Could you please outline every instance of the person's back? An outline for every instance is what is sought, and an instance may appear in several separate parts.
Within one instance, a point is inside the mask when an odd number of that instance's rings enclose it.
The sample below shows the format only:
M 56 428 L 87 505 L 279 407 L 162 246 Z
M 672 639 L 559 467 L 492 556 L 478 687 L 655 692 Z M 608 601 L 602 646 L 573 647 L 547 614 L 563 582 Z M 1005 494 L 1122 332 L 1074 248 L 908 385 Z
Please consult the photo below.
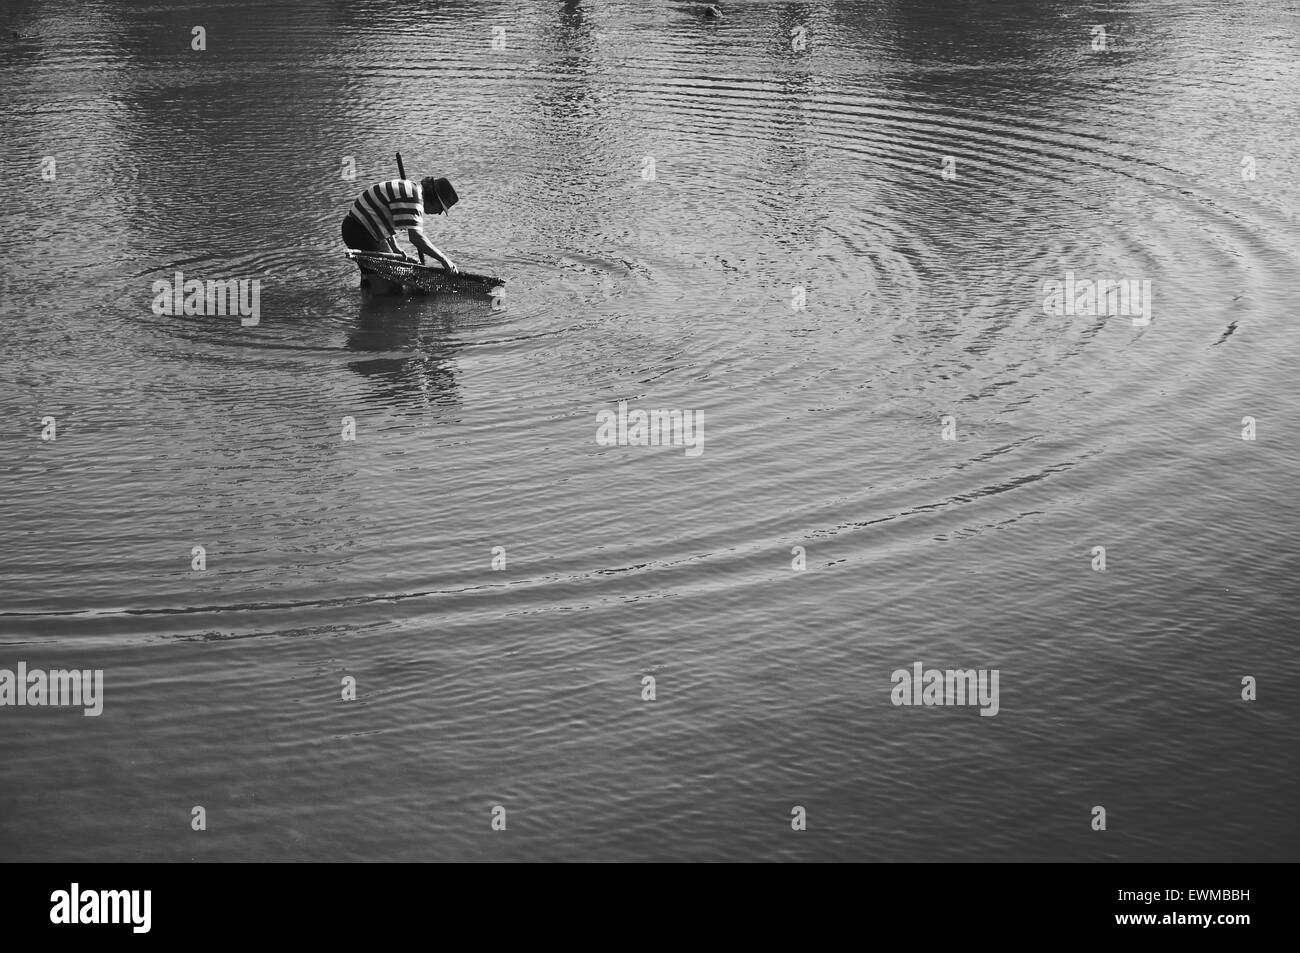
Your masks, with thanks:
M 411 181 L 398 179 L 377 184 L 367 189 L 357 198 L 349 212 L 349 217 L 363 225 L 374 247 L 367 250 L 379 250 L 385 247 L 389 238 L 393 236 L 401 229 L 423 229 L 421 186 Z
M 400 254 L 393 239 L 399 230 L 405 230 L 411 244 L 421 252 L 437 260 L 450 271 L 458 270 L 452 261 L 429 241 L 424 231 L 424 213 L 443 214 L 459 200 L 450 182 L 445 178 L 426 177 L 418 183 L 407 179 L 396 179 L 379 183 L 368 188 L 356 199 L 342 224 L 342 239 L 348 248 L 357 251 Z M 378 281 L 362 265 L 363 283 L 379 290 Z

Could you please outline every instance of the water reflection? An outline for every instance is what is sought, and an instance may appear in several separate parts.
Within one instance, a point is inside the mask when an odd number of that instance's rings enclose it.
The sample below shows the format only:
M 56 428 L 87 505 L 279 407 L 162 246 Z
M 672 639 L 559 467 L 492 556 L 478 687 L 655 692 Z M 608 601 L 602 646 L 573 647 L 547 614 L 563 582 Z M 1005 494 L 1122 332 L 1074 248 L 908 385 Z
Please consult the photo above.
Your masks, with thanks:
M 346 347 L 352 350 L 384 355 L 349 362 L 348 367 L 369 380 L 378 401 L 391 406 L 450 406 L 459 403 L 454 357 L 459 346 L 454 337 L 457 317 L 479 316 L 491 306 L 490 299 L 455 295 L 419 296 L 388 296 L 359 291 L 357 318 L 346 334 Z M 398 357 L 391 352 L 404 352 Z

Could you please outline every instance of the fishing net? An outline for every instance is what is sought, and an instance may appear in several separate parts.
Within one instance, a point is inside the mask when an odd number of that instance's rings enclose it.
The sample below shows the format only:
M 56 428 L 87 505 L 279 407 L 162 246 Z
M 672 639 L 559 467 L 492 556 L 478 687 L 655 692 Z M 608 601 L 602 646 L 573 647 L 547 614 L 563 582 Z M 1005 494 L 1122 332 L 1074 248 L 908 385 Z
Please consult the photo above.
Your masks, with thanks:
M 440 267 L 419 264 L 402 260 L 358 253 L 348 255 L 361 269 L 363 274 L 370 274 L 406 285 L 422 291 L 433 293 L 489 294 L 496 288 L 504 285 L 505 279 L 465 272 L 450 272 Z

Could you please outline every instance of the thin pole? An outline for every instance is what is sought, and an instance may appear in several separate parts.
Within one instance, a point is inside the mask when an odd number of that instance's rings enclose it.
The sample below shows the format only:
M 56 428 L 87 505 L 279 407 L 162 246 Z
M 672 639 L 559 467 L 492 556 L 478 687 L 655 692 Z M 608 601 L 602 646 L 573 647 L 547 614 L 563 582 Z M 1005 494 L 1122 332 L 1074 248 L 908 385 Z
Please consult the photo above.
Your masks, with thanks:
M 400 178 L 405 180 L 406 176 L 400 151 L 396 153 L 396 161 Z M 424 265 L 424 254 L 422 250 L 417 249 L 419 257 L 420 263 Z M 396 244 L 390 238 L 390 243 L 395 251 L 397 250 Z

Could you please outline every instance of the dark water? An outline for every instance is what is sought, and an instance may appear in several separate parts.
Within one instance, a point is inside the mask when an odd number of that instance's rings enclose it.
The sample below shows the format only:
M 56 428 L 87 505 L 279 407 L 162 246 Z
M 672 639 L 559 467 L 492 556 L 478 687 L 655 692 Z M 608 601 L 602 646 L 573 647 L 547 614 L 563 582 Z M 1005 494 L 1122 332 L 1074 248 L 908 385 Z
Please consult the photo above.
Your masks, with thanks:
M 716 23 L 685 2 L 352 3 L 12 4 L 0 50 L 6 183 L 0 412 L 0 667 L 103 669 L 105 710 L 0 707 L 0 858 L 20 860 L 438 859 L 1295 860 L 1299 408 L 1295 296 L 1300 290 L 1300 67 L 1296 2 L 732 2 Z M 391 175 L 397 148 L 412 175 L 449 175 L 462 201 L 430 234 L 463 268 L 510 276 L 505 298 L 365 299 L 337 239 L 339 219 L 360 188 Z M 890 673 L 915 663 L 1000 671 L 1000 710 L 893 706 Z M 705 451 L 597 444 L 596 414 L 618 403 L 704 412 Z M 260 280 L 260 319 L 154 314 L 152 283 L 179 271 L 196 278 Z M 1066 275 L 1150 282 L 1151 319 L 1044 313 L 1044 287 Z M 792 806 L 807 808 L 808 830 L 791 830 Z

